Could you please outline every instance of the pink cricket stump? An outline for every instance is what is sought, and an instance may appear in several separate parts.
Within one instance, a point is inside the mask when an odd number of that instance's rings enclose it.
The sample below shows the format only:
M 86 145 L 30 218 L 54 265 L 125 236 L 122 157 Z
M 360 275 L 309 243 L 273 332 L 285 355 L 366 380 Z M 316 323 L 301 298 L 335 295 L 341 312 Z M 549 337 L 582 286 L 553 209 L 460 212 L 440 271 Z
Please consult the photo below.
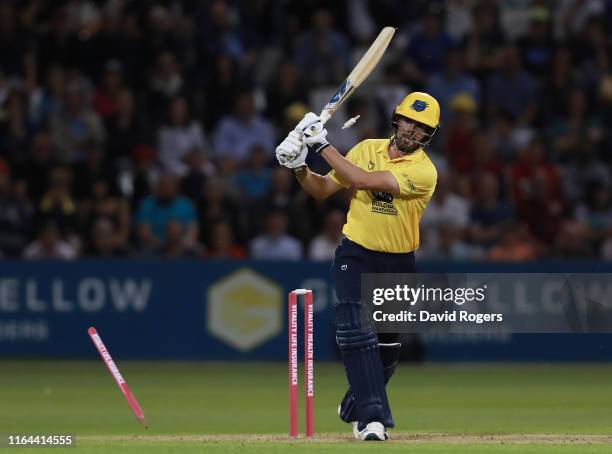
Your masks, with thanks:
M 288 298 L 289 302 L 288 307 L 288 334 L 289 368 L 289 417 L 290 435 L 297 438 L 298 432 L 298 412 L 297 403 L 298 369 L 298 345 L 297 322 L 297 294 L 290 292 Z
M 297 397 L 298 389 L 298 338 L 297 325 L 298 306 L 297 301 L 299 295 L 304 295 L 304 366 L 305 392 L 305 415 L 306 437 L 312 437 L 314 433 L 313 417 L 314 389 L 314 315 L 312 290 L 296 289 L 288 294 L 288 303 L 289 369 L 289 404 L 290 434 L 293 438 L 298 436 L 298 401 Z
M 90 327 L 87 332 L 98 351 L 104 363 L 116 382 L 128 403 L 133 413 L 136 417 L 147 429 L 148 425 L 143 412 L 143 411 L 136 400 L 127 383 L 122 376 L 102 340 L 94 327 Z
M 305 343 L 304 349 L 305 353 L 305 369 L 304 373 L 305 385 L 305 404 L 306 434 L 307 437 L 312 437 L 314 432 L 313 423 L 314 384 L 314 344 L 313 337 L 314 325 L 313 296 L 311 291 L 305 294 L 304 315 L 304 321 Z

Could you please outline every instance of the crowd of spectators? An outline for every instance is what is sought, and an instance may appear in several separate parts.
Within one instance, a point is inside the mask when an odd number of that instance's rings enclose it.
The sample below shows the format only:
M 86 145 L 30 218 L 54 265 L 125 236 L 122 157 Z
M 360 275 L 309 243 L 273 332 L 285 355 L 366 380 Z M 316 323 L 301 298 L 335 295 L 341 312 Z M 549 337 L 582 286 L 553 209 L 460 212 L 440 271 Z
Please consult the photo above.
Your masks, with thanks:
M 422 244 L 418 254 L 425 259 L 530 260 L 549 258 L 612 259 L 612 0 L 465 0 L 429 1 L 371 0 L 317 1 L 253 0 L 167 1 L 0 0 L 0 256 L 6 258 L 177 257 L 329 260 L 340 238 L 351 193 L 343 190 L 326 201 L 317 201 L 303 193 L 292 174 L 274 161 L 274 148 L 308 109 L 318 109 L 383 26 L 394 25 L 399 29 L 382 66 L 346 106 L 346 115 L 362 117 L 351 130 L 340 130 L 341 120 L 329 124 L 331 142 L 344 152 L 361 139 L 391 136 L 389 118 L 394 106 L 411 90 L 427 91 L 441 101 L 443 122 L 428 153 L 438 168 L 438 187 L 421 223 Z M 312 168 L 325 173 L 326 164 L 317 156 L 308 158 Z

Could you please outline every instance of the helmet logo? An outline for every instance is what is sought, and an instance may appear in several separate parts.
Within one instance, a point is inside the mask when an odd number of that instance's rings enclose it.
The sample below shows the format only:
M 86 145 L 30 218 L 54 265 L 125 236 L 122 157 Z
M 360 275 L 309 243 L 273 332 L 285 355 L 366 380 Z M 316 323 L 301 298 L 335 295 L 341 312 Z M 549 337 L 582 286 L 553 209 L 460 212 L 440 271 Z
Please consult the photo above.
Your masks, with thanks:
M 419 100 L 415 100 L 411 106 L 410 107 L 411 109 L 416 111 L 417 112 L 421 112 L 425 110 L 428 106 L 428 103 L 424 101 Z

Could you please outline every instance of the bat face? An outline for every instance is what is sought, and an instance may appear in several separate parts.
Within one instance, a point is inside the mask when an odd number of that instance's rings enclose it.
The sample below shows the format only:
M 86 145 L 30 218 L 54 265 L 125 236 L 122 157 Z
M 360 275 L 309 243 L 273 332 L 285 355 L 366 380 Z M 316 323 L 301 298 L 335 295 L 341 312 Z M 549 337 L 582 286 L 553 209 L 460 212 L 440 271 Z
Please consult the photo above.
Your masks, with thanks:
M 350 80 L 346 79 L 341 85 L 335 93 L 330 99 L 327 104 L 326 103 L 325 109 L 332 109 L 345 95 L 350 85 Z
M 321 118 L 324 123 L 328 120 L 331 116 L 349 96 L 352 91 L 355 87 L 351 82 L 350 79 L 346 79 L 341 85 L 336 92 L 330 99 L 325 106 L 322 113 Z
M 336 111 L 340 106 L 351 94 L 354 89 L 360 85 L 362 81 L 366 78 L 378 63 L 385 51 L 395 32 L 394 27 L 385 27 L 380 33 L 368 50 L 348 76 L 329 100 L 323 109 L 320 116 L 324 124 Z

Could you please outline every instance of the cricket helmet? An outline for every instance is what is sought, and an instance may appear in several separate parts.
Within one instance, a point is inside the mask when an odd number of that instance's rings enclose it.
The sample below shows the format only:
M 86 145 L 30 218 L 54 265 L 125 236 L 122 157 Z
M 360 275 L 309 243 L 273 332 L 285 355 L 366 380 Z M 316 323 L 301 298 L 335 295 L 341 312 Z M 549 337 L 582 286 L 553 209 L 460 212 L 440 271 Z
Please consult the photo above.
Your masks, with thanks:
M 424 126 L 425 132 L 425 140 L 421 141 L 414 141 L 420 146 L 425 147 L 431 142 L 440 124 L 440 107 L 438 101 L 429 94 L 421 92 L 414 92 L 406 96 L 398 106 L 394 110 L 392 117 L 392 125 L 396 130 L 397 135 L 398 121 L 398 115 L 414 121 Z
M 439 126 L 440 112 L 440 106 L 436 99 L 427 93 L 419 92 L 414 92 L 406 96 L 398 106 L 394 109 L 393 117 L 400 115 L 426 125 L 432 128 L 436 128 Z

